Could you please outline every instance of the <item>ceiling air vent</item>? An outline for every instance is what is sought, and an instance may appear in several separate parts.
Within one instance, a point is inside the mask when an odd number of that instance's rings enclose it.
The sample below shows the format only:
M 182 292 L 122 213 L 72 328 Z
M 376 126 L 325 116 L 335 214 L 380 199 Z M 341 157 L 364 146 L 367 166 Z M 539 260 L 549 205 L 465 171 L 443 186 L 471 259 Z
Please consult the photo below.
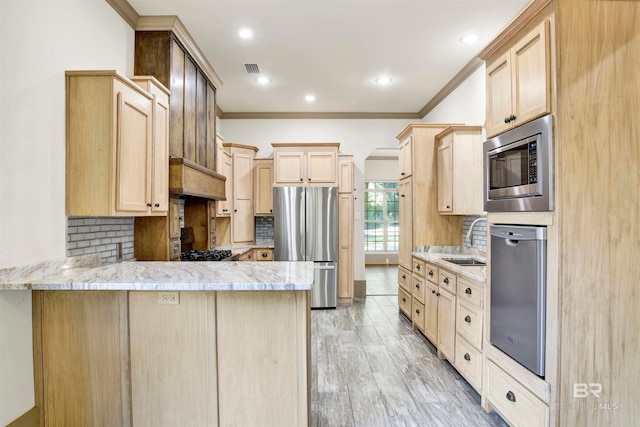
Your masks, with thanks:
M 258 64 L 252 63 L 244 63 L 245 68 L 247 73 L 252 74 L 260 74 L 260 70 L 258 66 Z

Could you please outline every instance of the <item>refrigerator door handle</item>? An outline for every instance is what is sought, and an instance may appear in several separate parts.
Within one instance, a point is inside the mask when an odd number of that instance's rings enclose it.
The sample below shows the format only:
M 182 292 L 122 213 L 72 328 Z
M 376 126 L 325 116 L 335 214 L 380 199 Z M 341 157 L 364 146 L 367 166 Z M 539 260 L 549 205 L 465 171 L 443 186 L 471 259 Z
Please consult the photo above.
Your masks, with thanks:
M 328 266 L 316 266 L 313 268 L 320 270 L 335 270 L 335 265 L 332 265 Z

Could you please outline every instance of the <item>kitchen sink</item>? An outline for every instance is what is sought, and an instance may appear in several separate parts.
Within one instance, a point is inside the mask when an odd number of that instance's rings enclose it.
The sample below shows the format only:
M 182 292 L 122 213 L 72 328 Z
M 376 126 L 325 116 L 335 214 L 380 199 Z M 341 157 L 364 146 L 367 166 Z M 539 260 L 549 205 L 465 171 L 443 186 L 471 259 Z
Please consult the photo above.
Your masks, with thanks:
M 486 262 L 470 258 L 455 258 L 453 259 L 442 259 L 445 261 L 450 262 L 457 265 L 464 266 L 486 266 Z

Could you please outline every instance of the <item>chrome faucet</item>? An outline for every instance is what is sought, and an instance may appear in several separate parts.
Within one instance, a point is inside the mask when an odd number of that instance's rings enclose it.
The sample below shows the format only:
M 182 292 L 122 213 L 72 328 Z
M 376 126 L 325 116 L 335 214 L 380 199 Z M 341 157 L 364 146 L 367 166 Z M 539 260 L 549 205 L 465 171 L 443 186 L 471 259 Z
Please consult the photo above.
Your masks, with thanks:
M 465 239 L 470 241 L 470 246 L 473 246 L 473 235 L 472 233 L 475 226 L 479 221 L 485 221 L 486 223 L 486 217 L 481 217 L 476 219 L 470 224 L 469 230 Z

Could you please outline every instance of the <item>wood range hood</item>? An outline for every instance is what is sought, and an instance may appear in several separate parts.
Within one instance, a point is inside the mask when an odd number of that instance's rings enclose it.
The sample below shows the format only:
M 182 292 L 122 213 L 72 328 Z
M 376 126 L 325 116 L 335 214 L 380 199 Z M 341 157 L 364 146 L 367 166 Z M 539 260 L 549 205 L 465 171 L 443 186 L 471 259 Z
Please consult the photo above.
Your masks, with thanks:
M 212 170 L 197 164 L 190 160 L 180 157 L 173 157 L 169 159 L 169 190 L 172 197 L 194 197 L 215 200 L 226 200 L 225 187 L 226 178 Z

